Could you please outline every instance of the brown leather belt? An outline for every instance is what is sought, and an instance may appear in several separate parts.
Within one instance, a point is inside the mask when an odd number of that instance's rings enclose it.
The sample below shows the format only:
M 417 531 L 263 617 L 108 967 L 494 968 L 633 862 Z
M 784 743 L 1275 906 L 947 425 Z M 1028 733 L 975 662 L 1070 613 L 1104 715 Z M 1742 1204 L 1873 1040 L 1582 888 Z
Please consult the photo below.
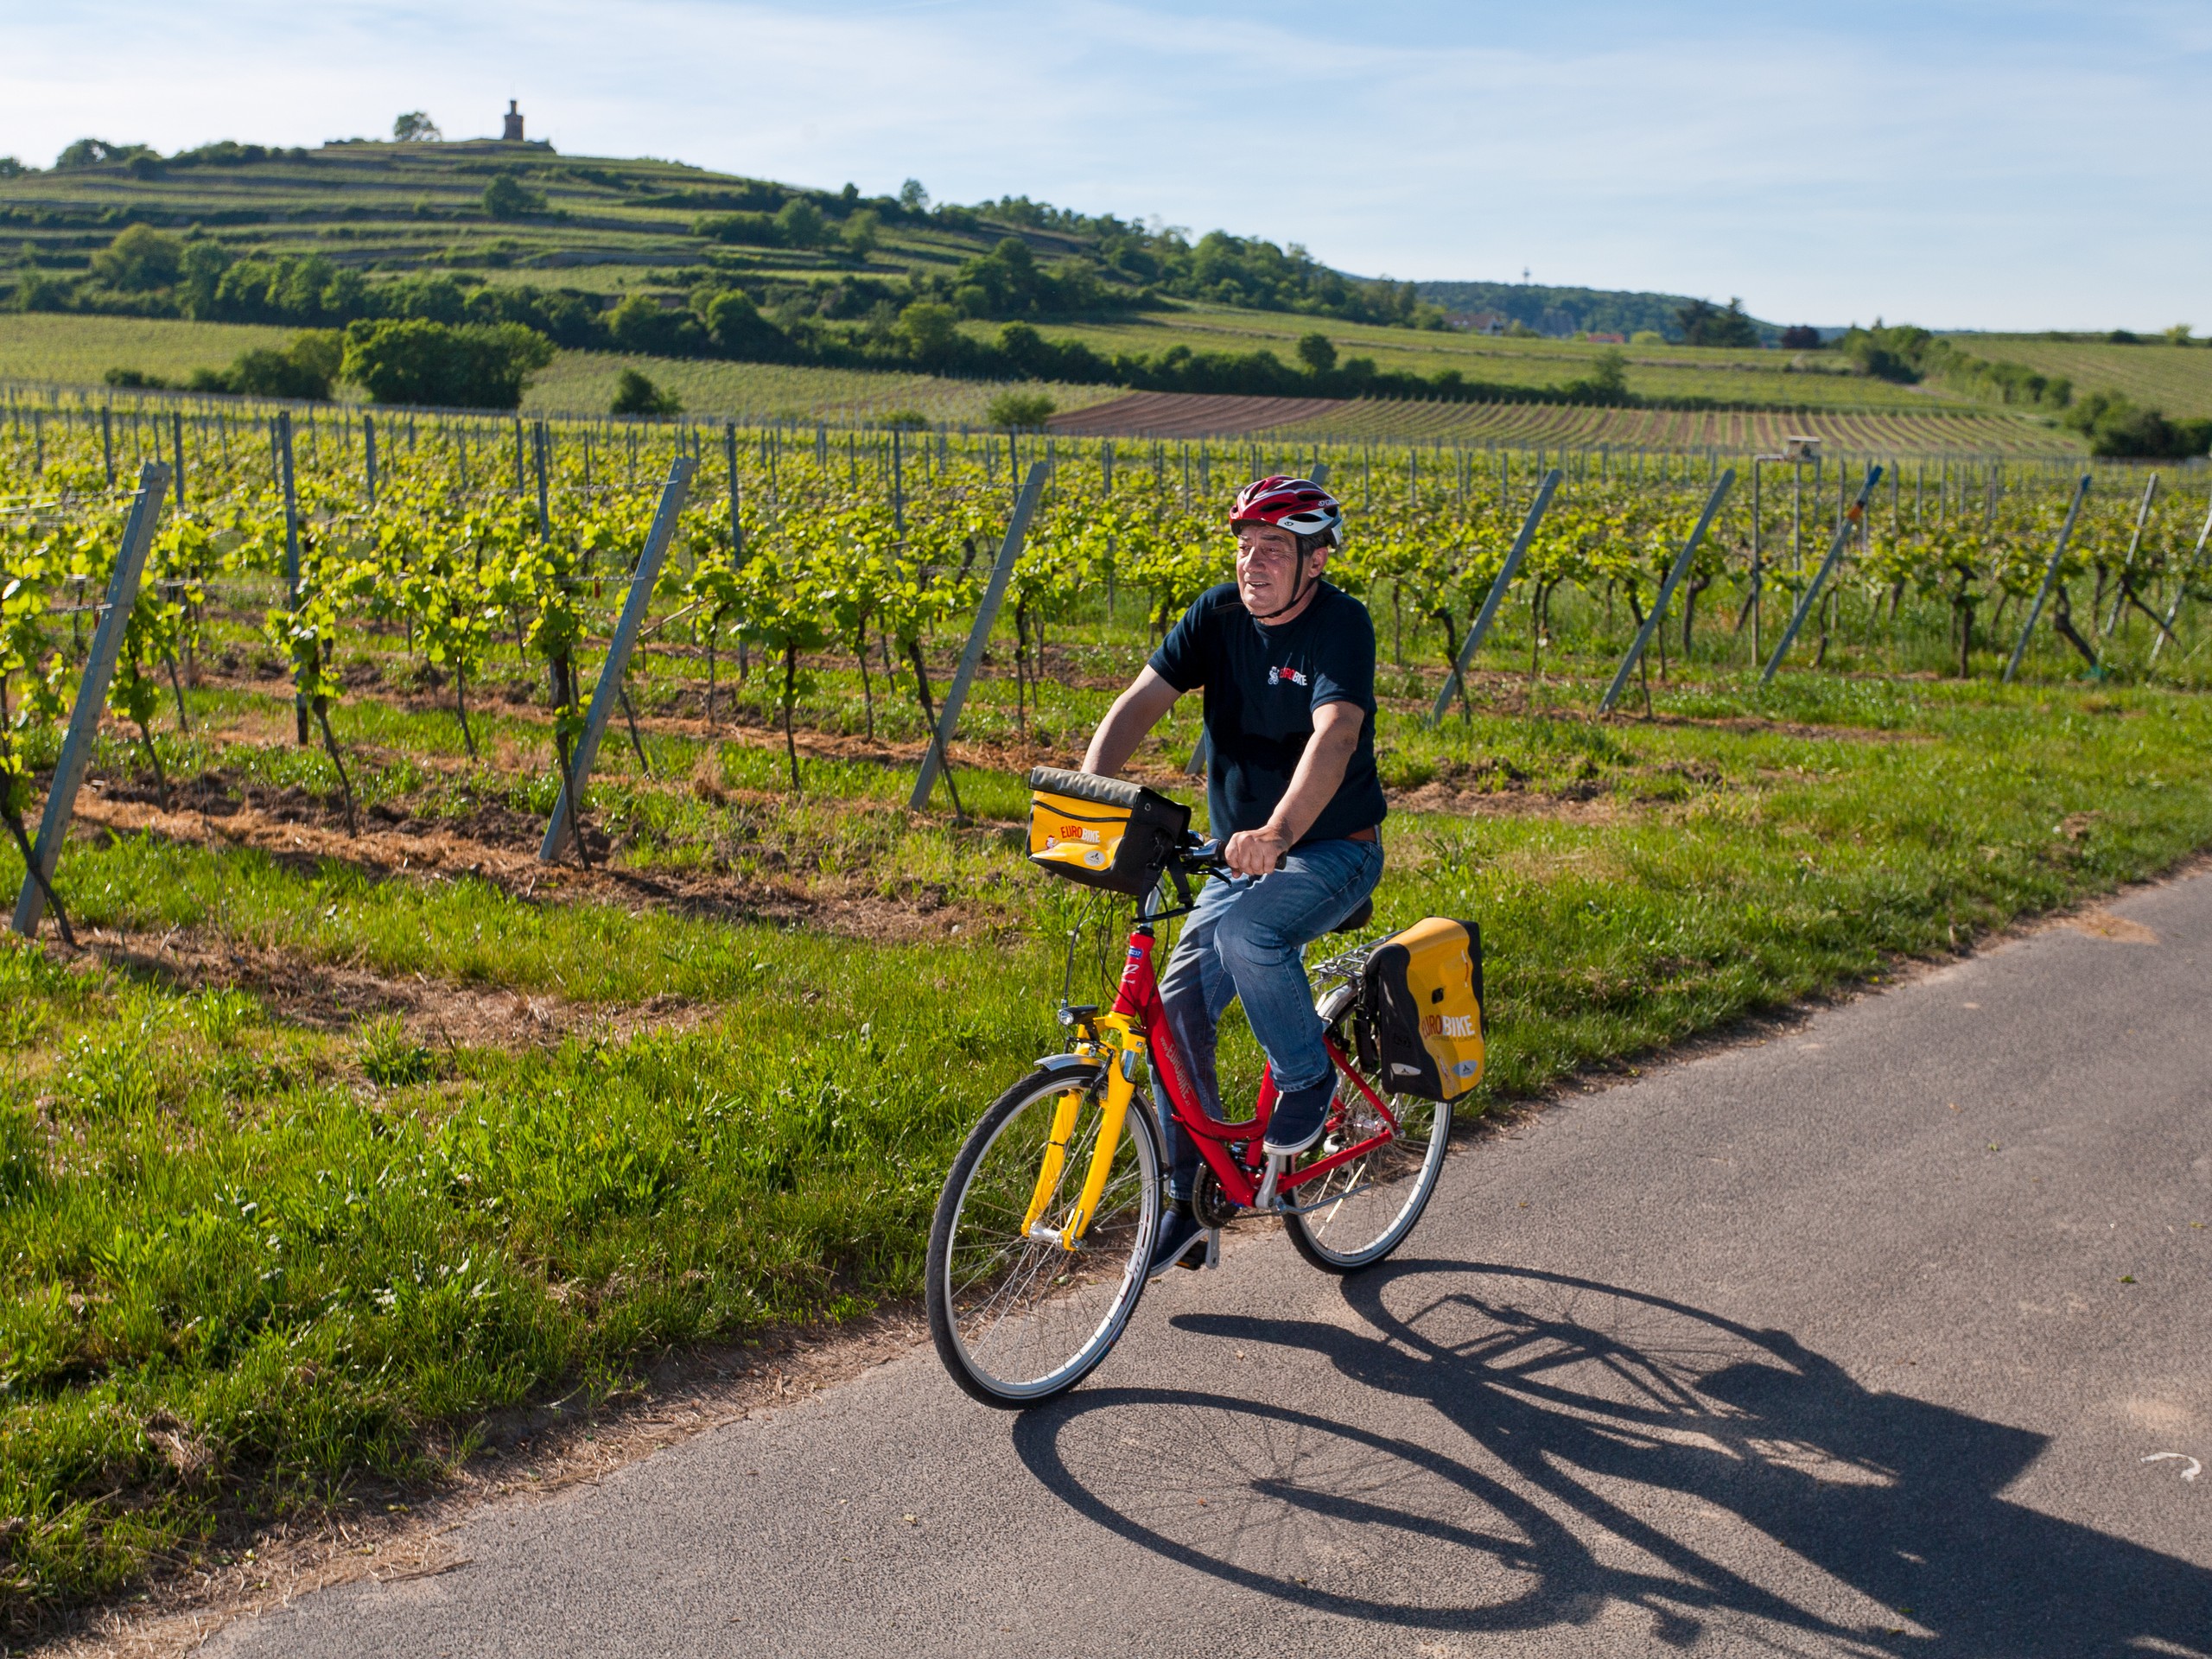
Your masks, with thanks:
M 1361 842 L 1375 842 L 1379 839 L 1377 827 L 1369 826 L 1352 832 L 1344 838 Z

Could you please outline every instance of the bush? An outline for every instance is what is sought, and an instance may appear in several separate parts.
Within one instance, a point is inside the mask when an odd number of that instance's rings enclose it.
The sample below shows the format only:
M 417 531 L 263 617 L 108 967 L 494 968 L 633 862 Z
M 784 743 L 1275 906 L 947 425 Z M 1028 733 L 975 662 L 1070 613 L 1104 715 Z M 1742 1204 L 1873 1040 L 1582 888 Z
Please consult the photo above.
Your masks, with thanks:
M 717 214 L 702 214 L 694 219 L 692 229 L 695 235 L 728 244 L 777 247 L 782 244 L 782 233 L 777 216 L 760 212 L 734 212 Z
M 264 348 L 242 353 L 227 371 L 197 370 L 189 381 L 190 390 L 234 393 L 285 399 L 327 402 L 343 361 L 344 337 L 334 330 L 303 333 L 280 352 Z
M 742 361 L 778 361 L 791 354 L 789 338 L 760 314 L 752 299 L 741 290 L 732 289 L 715 293 L 704 305 L 702 315 L 709 336 L 723 355 Z
M 1050 397 L 1039 393 L 1008 390 L 994 397 L 987 408 L 986 419 L 991 426 L 1014 429 L 1040 429 L 1054 412 L 1056 405 Z
M 634 367 L 622 371 L 611 406 L 611 413 L 620 416 L 673 416 L 682 412 L 682 403 L 673 393 L 664 391 L 650 378 Z
M 511 219 L 545 212 L 547 206 L 545 196 L 525 187 L 512 172 L 502 172 L 486 186 L 482 197 L 483 208 L 490 217 L 499 219 Z
M 530 374 L 550 362 L 555 348 L 545 336 L 518 323 L 449 325 L 411 320 L 353 322 L 346 331 L 342 369 L 343 378 L 364 387 L 376 403 L 511 410 L 518 406 Z
M 1576 403 L 1619 406 L 1630 404 L 1635 401 L 1627 386 L 1627 358 L 1618 347 L 1609 347 L 1597 354 L 1592 362 L 1592 374 L 1570 381 L 1563 390 Z
M 1300 337 L 1295 345 L 1296 354 L 1310 372 L 1318 376 L 1331 373 L 1337 365 L 1337 350 L 1328 335 L 1314 331 Z
M 1648 329 L 1633 331 L 1629 344 L 1645 346 L 1662 345 L 1666 343 L 1664 335 L 1658 331 Z
M 2212 446 L 2212 419 L 2171 419 L 2155 408 L 2137 405 L 2119 392 L 2100 391 L 2086 395 L 2061 417 L 2065 424 L 2088 436 L 2093 455 L 2109 458 L 2184 459 L 2203 456 Z
M 921 302 L 908 305 L 899 315 L 898 326 L 913 360 L 926 367 L 948 367 L 956 362 L 964 340 L 958 331 L 958 314 L 948 304 Z
M 881 417 L 880 423 L 885 429 L 908 431 L 925 429 L 930 423 L 926 416 L 918 410 L 909 409 L 892 411 Z
M 1796 325 L 1784 328 L 1778 342 L 1784 350 L 1808 350 L 1818 349 L 1823 345 L 1819 328 L 1808 325 Z
M 143 225 L 133 225 L 118 234 L 108 247 L 93 255 L 90 265 L 92 276 L 110 287 L 126 291 L 141 291 L 168 287 L 176 282 L 181 271 L 185 248 L 179 239 Z
M 668 310 L 645 295 L 632 295 L 616 308 L 608 321 L 609 333 L 617 349 L 637 353 L 672 357 L 696 356 L 703 352 L 707 335 L 699 321 L 687 310 Z
M 804 198 L 793 198 L 785 203 L 774 219 L 782 245 L 795 248 L 810 248 L 817 245 L 825 238 L 827 220 L 820 207 Z
M 124 389 L 166 389 L 171 383 L 162 377 L 135 369 L 111 366 L 105 372 L 104 380 L 109 386 Z

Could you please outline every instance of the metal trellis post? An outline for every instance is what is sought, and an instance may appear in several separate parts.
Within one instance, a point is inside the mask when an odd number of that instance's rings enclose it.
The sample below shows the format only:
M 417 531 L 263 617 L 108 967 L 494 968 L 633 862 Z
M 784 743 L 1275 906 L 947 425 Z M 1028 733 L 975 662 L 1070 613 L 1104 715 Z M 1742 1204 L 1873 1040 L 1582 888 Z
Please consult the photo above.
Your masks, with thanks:
M 301 571 L 299 526 L 295 478 L 292 433 L 289 411 L 280 410 L 276 418 L 275 439 L 279 480 L 283 498 L 286 536 L 285 575 L 289 606 L 295 610 L 298 606 Z M 295 687 L 296 744 L 304 747 L 308 742 L 307 702 L 296 690 L 300 670 L 295 666 Z
M 2024 658 L 2034 628 L 2054 587 L 2057 582 L 2062 561 L 2081 509 L 2092 484 L 2092 474 L 2085 471 L 2081 476 L 2042 582 L 2032 602 L 2014 651 L 2002 676 L 2003 683 L 2012 683 Z
M 60 755 L 47 794 L 33 852 L 39 874 L 50 882 L 73 813 L 75 799 L 91 758 L 111 679 L 170 476 L 169 468 L 154 461 L 142 464 L 141 477 L 72 710 Z M 46 906 L 39 881 L 28 870 L 13 913 L 13 930 L 27 938 L 34 933 Z
M 909 804 L 912 810 L 925 809 L 937 778 L 947 755 L 964 699 L 980 662 L 1050 468 L 1044 461 L 1033 462 L 1014 507 L 1009 524 L 956 674 L 939 711 L 937 731 L 921 764 Z
M 2208 538 L 2212 537 L 2212 507 L 2208 507 L 2208 512 L 2189 563 L 2184 568 L 2180 583 L 2163 622 L 2162 629 L 2153 642 L 2148 662 L 2154 664 L 2165 639 L 2171 636 L 2182 605 L 2188 594 L 2188 585 L 2201 564 Z
M 1563 473 L 1555 467 L 1542 477 L 1535 501 L 1493 583 L 1432 709 L 1428 723 L 1433 727 L 1441 722 L 1452 698 L 1463 683 L 1478 648 L 1490 629 L 1559 484 L 1563 480 Z
M 1706 532 L 1733 484 L 1735 473 L 1732 467 L 1724 472 L 1715 485 L 1695 525 L 1670 569 L 1650 612 L 1631 645 L 1599 707 L 1602 713 L 1613 710 L 1636 666 L 1662 622 L 1676 588 L 1686 572 Z
M 680 455 L 674 460 L 644 547 L 630 579 L 629 591 L 606 656 L 571 765 L 569 788 L 558 793 L 539 855 L 542 862 L 553 862 L 562 855 L 572 832 L 567 809 L 571 797 L 581 804 L 601 740 L 624 690 L 627 667 L 643 624 L 696 465 L 691 458 Z
M 1813 611 L 1826 583 L 1840 562 L 1853 530 L 1860 523 L 1868 500 L 1884 473 L 1878 464 L 1868 470 L 1857 499 L 1840 515 L 1827 553 L 1802 598 L 1762 675 L 1761 685 L 1770 683 L 1801 629 Z

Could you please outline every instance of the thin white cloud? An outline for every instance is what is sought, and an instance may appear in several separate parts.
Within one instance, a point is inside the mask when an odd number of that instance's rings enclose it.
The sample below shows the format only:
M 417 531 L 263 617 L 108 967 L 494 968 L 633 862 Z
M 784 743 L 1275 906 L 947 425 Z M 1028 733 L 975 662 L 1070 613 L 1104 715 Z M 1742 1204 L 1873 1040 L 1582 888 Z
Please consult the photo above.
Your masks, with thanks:
M 0 64 L 0 149 L 40 162 L 85 133 L 174 148 L 222 137 L 290 143 L 386 131 L 397 110 L 425 107 L 451 134 L 490 131 L 508 96 L 519 97 L 534 131 L 574 153 L 651 154 L 805 182 L 889 190 L 910 175 L 955 200 L 1017 192 L 1083 207 L 1298 241 L 1346 269 L 1427 276 L 1509 277 L 1742 296 L 1761 315 L 1835 321 L 1880 313 L 1945 323 L 2152 325 L 2190 315 L 2209 248 L 2204 185 L 2184 168 L 2196 141 L 2202 9 L 2138 5 L 2087 18 L 2062 6 L 2020 9 L 2005 30 L 1986 7 L 1918 8 L 1846 30 L 1744 13 L 1568 7 L 1540 19 L 1498 7 L 1303 14 L 1095 0 L 1049 9 L 958 3 L 818 6 L 697 0 L 279 6 L 264 0 L 178 10 L 142 0 L 97 1 L 6 20 L 12 50 Z

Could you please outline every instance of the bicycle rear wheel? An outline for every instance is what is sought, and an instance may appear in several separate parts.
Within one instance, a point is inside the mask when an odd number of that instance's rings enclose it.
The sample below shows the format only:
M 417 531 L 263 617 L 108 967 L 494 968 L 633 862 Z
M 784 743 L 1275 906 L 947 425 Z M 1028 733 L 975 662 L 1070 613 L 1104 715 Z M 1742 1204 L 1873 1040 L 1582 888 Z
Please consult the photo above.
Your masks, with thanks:
M 1400 1132 L 1380 1147 L 1287 1192 L 1286 1230 L 1295 1249 L 1313 1265 L 1339 1274 L 1359 1271 L 1385 1259 L 1414 1229 L 1434 1188 L 1448 1150 L 1451 1106 L 1401 1094 L 1386 1098 Z M 1342 1116 L 1303 1163 L 1316 1162 L 1377 1135 L 1386 1127 L 1382 1116 L 1348 1084 L 1338 1096 Z
M 926 1298 L 933 1339 L 949 1373 L 967 1393 L 987 1404 L 1018 1408 L 1048 1400 L 1079 1382 L 1111 1350 L 1141 1296 L 1160 1215 L 1160 1157 L 1149 1109 L 1141 1095 L 1133 1102 L 1119 1130 L 1105 1189 L 1077 1250 L 1023 1232 L 1063 1097 L 1074 1096 L 1077 1111 L 1065 1163 L 1046 1198 L 1039 1230 L 1062 1228 L 1081 1194 L 1103 1125 L 1106 1071 L 1035 1071 L 1003 1094 L 978 1122 L 955 1160 L 937 1205 L 928 1255 Z

